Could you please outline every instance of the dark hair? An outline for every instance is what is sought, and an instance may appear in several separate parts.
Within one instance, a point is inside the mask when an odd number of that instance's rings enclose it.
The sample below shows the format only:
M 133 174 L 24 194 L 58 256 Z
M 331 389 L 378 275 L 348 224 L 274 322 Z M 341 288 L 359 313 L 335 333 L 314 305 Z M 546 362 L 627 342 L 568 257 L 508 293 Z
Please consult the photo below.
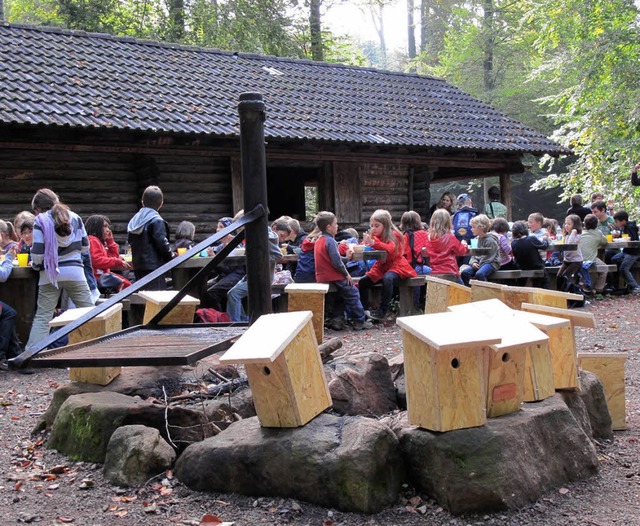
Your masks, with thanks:
M 582 232 L 582 221 L 580 217 L 576 214 L 571 214 L 566 217 L 572 221 L 573 227 L 577 232 L 579 234 L 583 233 Z
M 316 225 L 321 232 L 325 232 L 327 227 L 332 224 L 336 217 L 332 212 L 326 211 L 320 211 L 316 216 L 314 221 Z
M 571 206 L 582 206 L 583 204 L 583 197 L 579 194 L 575 194 L 571 196 L 570 201 Z
M 34 226 L 34 222 L 31 220 L 24 220 L 21 225 L 20 230 L 20 234 L 23 234 L 25 230 L 33 230 Z
M 497 186 L 493 186 L 488 189 L 488 196 L 490 200 L 496 201 L 500 199 L 500 190 Z
M 103 215 L 92 215 L 87 219 L 85 224 L 85 228 L 87 235 L 91 235 L 97 237 L 103 244 L 106 240 L 103 237 L 103 230 L 105 222 L 109 225 L 111 224 L 109 219 Z
M 410 230 L 414 231 L 419 230 L 423 230 L 422 220 L 418 212 L 412 210 L 403 213 L 401 217 L 400 229 L 404 232 Z
M 182 221 L 178 226 L 175 233 L 174 238 L 175 236 L 176 241 L 182 239 L 187 239 L 193 242 L 195 235 L 195 231 L 196 229 L 194 224 L 188 221 Z
M 599 222 L 596 216 L 592 214 L 588 214 L 585 216 L 584 223 L 584 228 L 587 230 L 593 230 L 597 228 Z
M 620 210 L 613 215 L 613 219 L 616 221 L 628 221 L 629 217 L 627 212 L 623 210 Z
M 493 220 L 492 225 L 492 230 L 498 233 L 503 234 L 504 234 L 509 231 L 509 225 L 506 219 L 502 218 L 503 217 L 498 217 Z
M 69 208 L 60 202 L 59 197 L 50 189 L 45 188 L 37 191 L 32 200 L 32 208 L 39 213 L 51 211 L 51 215 L 54 222 L 54 228 L 56 233 L 61 236 L 68 236 L 71 232 L 71 225 L 70 221 Z
M 142 197 L 142 203 L 144 207 L 152 208 L 156 210 L 160 208 L 163 203 L 163 194 L 161 189 L 157 186 L 148 186 L 144 191 Z
M 292 230 L 288 219 L 279 218 L 275 220 L 274 220 L 272 224 L 272 229 L 275 231 L 282 231 L 288 233 L 286 234 L 291 234 Z
M 528 236 L 528 226 L 527 222 L 523 221 L 516 221 L 513 225 L 511 229 L 513 239 L 519 239 Z
M 600 200 L 601 201 L 596 201 L 591 204 L 591 207 L 592 211 L 595 207 L 596 208 L 601 211 L 605 211 L 606 209 L 606 205 L 604 201 Z

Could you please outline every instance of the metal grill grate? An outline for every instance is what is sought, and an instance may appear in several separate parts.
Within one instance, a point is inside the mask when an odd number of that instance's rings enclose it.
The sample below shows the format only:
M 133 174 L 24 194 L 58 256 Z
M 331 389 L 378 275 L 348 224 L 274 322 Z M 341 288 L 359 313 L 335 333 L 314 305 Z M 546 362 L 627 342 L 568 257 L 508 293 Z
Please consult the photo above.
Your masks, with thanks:
M 36 367 L 96 367 L 119 366 L 168 365 L 188 365 L 212 354 L 226 350 L 246 331 L 246 324 L 197 324 L 195 325 L 174 325 L 138 326 L 92 340 L 52 350 L 42 351 L 31 359 L 30 365 Z

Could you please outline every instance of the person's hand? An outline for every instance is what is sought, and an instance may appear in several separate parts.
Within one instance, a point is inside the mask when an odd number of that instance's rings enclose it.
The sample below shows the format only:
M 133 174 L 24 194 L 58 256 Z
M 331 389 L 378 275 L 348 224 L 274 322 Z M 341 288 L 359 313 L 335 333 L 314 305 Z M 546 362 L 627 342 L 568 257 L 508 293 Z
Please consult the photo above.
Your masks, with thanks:
M 461 243 L 465 248 L 468 248 L 468 244 L 466 240 L 462 240 Z
M 349 261 L 352 261 L 354 253 L 354 252 L 352 248 L 348 248 L 346 252 L 346 256 Z
M 207 254 L 209 257 L 213 257 L 215 254 L 215 253 L 212 247 L 208 247 L 206 250 Z
M 354 283 L 352 276 L 349 273 L 346 278 L 349 285 L 353 285 Z
M 13 245 L 7 250 L 7 254 L 10 254 L 15 258 L 17 254 L 19 249 L 18 245 Z
M 571 234 L 571 235 L 575 235 L 574 236 L 578 234 L 576 233 L 578 233 L 576 229 L 572 229 Z
M 474 269 L 478 270 L 480 267 L 479 263 L 475 262 L 474 261 L 473 265 L 472 265 Z
M 371 236 L 367 231 L 363 236 L 363 238 L 364 244 L 369 245 L 373 244 L 373 240 Z
M 120 265 L 121 268 L 125 270 L 132 270 L 132 264 L 123 260 L 121 260 Z

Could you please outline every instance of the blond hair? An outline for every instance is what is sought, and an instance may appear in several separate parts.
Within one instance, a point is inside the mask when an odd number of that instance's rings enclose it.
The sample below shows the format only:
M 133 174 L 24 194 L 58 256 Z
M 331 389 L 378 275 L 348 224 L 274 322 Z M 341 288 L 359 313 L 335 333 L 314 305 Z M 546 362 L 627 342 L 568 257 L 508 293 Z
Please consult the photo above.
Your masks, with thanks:
M 398 228 L 393 223 L 391 213 L 384 209 L 378 209 L 370 216 L 370 221 L 377 221 L 383 225 L 382 241 L 387 242 L 392 241 L 396 247 L 395 252 L 397 253 L 401 248 L 398 243 L 398 239 L 402 240 L 402 235 Z
M 470 226 L 476 226 L 482 229 L 486 233 L 490 231 L 491 225 L 491 220 L 484 214 L 480 214 L 470 219 Z
M 447 209 L 443 208 L 439 209 L 436 209 L 432 215 L 429 227 L 429 235 L 436 238 L 442 237 L 452 230 L 452 223 L 451 216 Z

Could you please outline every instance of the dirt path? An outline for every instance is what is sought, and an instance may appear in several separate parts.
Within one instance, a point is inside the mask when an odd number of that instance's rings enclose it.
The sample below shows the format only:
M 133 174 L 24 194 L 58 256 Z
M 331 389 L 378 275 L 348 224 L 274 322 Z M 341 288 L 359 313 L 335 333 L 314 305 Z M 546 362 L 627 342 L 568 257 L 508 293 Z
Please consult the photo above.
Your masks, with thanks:
M 640 327 L 636 315 L 640 308 L 639 297 L 622 297 L 595 302 L 587 307 L 598 319 L 598 329 L 578 329 L 578 345 L 581 352 L 629 352 L 626 370 L 627 430 L 615 433 L 614 442 L 599 444 L 601 468 L 598 476 L 551 492 L 523 510 L 454 518 L 425 496 L 417 495 L 409 487 L 401 502 L 382 513 L 370 516 L 343 513 L 288 499 L 256 498 L 225 494 L 202 494 L 187 489 L 169 475 L 151 480 L 142 488 L 122 490 L 112 486 L 102 478 L 101 466 L 75 462 L 45 448 L 47 435 L 31 437 L 30 432 L 40 414 L 47 409 L 55 388 L 66 382 L 67 372 L 62 370 L 41 370 L 31 376 L 0 372 L 0 509 L 0 525 L 23 523 L 88 525 L 199 525 L 207 513 L 237 525 L 282 524 L 326 526 L 403 525 L 464 525 L 475 524 L 524 526 L 575 525 L 602 526 L 640 525 Z M 393 326 L 358 332 L 327 333 L 343 337 L 345 347 L 338 352 L 378 351 L 390 358 L 402 349 L 399 330 Z

